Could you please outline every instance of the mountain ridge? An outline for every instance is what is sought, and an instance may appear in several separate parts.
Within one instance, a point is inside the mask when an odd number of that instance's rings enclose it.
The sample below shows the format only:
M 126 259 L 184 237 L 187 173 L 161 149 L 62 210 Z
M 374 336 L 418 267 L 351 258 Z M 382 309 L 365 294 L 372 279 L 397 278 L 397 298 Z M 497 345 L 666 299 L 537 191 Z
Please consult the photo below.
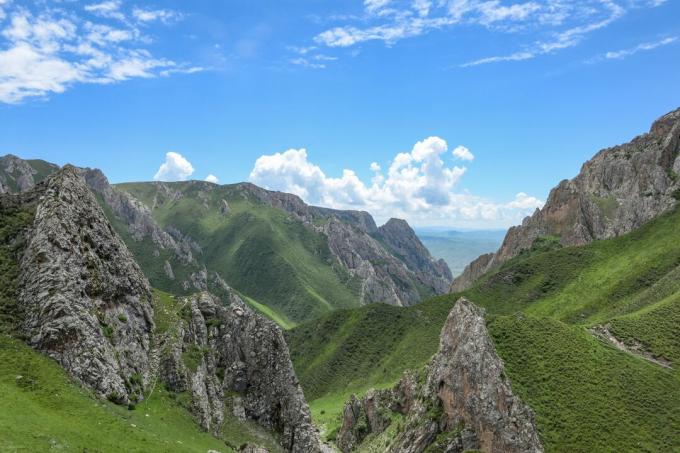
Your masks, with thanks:
M 450 292 L 466 290 L 482 275 L 525 250 L 529 250 L 537 239 L 554 235 L 561 245 L 565 246 L 586 244 L 594 240 L 614 237 L 631 231 L 673 207 L 680 196 L 680 108 L 662 116 L 653 123 L 648 133 L 635 137 L 631 142 L 601 150 L 583 165 L 578 175 L 570 180 L 564 180 L 552 189 L 545 205 L 523 221 L 521 225 L 510 228 L 500 248 L 494 253 L 482 255 L 467 266 L 461 275 L 452 282 Z

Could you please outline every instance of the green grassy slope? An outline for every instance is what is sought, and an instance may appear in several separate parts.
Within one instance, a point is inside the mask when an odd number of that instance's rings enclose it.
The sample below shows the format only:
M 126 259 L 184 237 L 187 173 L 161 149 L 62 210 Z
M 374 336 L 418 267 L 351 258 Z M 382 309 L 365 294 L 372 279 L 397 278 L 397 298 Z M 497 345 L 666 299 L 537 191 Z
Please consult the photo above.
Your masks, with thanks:
M 161 388 L 157 388 L 150 397 L 131 411 L 111 403 L 97 400 L 70 380 L 58 364 L 8 336 L 0 336 L 0 400 L 2 407 L 0 414 L 0 451 L 20 451 L 33 452 L 53 450 L 73 452 L 95 451 L 100 452 L 191 452 L 204 453 L 211 449 L 222 452 L 235 451 L 242 444 L 251 441 L 262 443 L 260 429 L 230 418 L 225 425 L 223 440 L 201 431 L 184 407 Z
M 35 172 L 33 176 L 35 183 L 40 182 L 59 169 L 55 165 L 43 160 L 35 159 L 30 159 L 25 161 L 27 162 Z M 10 192 L 19 192 L 19 187 L 14 178 L 15 175 L 7 172 L 0 167 L 0 176 L 4 177 L 4 178 L 7 183 Z
M 237 186 L 220 186 L 197 182 L 166 184 L 173 190 L 179 191 L 182 195 L 179 199 L 168 198 L 152 183 L 123 184 L 116 187 L 130 193 L 153 209 L 153 215 L 162 227 L 172 226 L 187 234 L 199 244 L 204 253 L 194 253 L 194 257 L 210 271 L 216 271 L 255 308 L 284 326 L 291 326 L 338 308 L 354 307 L 358 305 L 358 285 L 333 259 L 324 236 L 313 232 L 284 212 L 247 198 Z M 171 256 L 153 257 L 155 247 L 147 240 L 140 242 L 132 241 L 119 221 L 113 220 L 114 225 L 121 234 L 154 286 L 178 294 L 184 293 L 181 283 L 194 269 L 184 266 Z M 171 263 L 177 277 L 174 281 L 167 278 L 162 267 L 166 258 Z M 222 199 L 229 203 L 230 211 L 227 216 L 220 213 Z
M 336 427 L 344 398 L 349 392 L 392 385 L 403 370 L 423 365 L 436 350 L 439 332 L 452 305 L 462 294 L 487 309 L 490 330 L 516 387 L 537 412 L 541 433 L 550 451 L 588 451 L 588 446 L 640 444 L 640 451 L 667 450 L 669 433 L 680 431 L 680 399 L 669 396 L 680 394 L 680 278 L 680 210 L 676 210 L 653 221 L 629 235 L 580 247 L 556 249 L 550 237 L 537 242 L 535 249 L 517 257 L 464 293 L 437 297 L 411 308 L 378 311 L 373 307 L 331 314 L 314 323 L 306 323 L 286 333 L 296 369 L 310 400 L 314 414 L 331 430 Z M 668 370 L 616 349 L 591 335 L 586 328 L 607 323 L 611 332 L 632 345 L 640 345 L 652 355 L 669 361 L 674 369 Z M 381 350 L 380 358 L 368 359 L 375 350 Z M 620 424 L 609 421 L 612 417 L 622 419 Z M 523 313 L 521 319 L 513 313 Z

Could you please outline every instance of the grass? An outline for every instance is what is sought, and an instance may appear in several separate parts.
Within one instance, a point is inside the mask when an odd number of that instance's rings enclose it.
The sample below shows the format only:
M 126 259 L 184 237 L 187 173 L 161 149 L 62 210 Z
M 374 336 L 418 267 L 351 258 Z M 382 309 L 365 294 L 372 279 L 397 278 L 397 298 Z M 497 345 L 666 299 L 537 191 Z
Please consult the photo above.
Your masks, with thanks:
M 0 205 L 0 217 L 3 221 L 0 225 L 0 332 L 14 332 L 20 319 L 20 308 L 16 302 L 16 295 L 20 270 L 17 261 L 23 245 L 23 239 L 20 233 L 31 224 L 34 217 L 34 208 L 15 206 L 12 202 L 6 201 Z
M 568 325 L 556 320 L 517 316 L 504 316 L 490 323 L 489 330 L 506 365 L 506 372 L 513 383 L 513 389 L 536 411 L 539 433 L 547 451 L 592 452 L 637 451 L 641 452 L 676 451 L 680 448 L 680 439 L 677 435 L 680 424 L 680 400 L 672 395 L 680 395 L 680 382 L 671 372 L 613 348 L 592 336 L 583 327 Z
M 680 358 L 680 210 L 673 210 L 628 235 L 579 247 L 560 247 L 557 238 L 542 238 L 533 248 L 482 279 L 465 293 L 435 297 L 414 307 L 402 308 L 375 306 L 335 312 L 286 332 L 294 364 L 313 410 L 313 415 L 330 429 L 337 424 L 346 396 L 353 392 L 362 393 L 368 387 L 384 387 L 393 384 L 405 369 L 422 367 L 437 349 L 439 332 L 451 307 L 461 295 L 486 308 L 489 326 L 514 384 L 537 412 L 542 438 L 549 451 L 627 451 L 626 444 L 640 451 L 672 451 L 669 435 L 680 430 L 678 390 Z M 586 328 L 604 323 L 626 343 L 639 344 L 652 355 L 671 361 L 671 371 L 600 342 Z
M 156 391 L 133 411 L 111 403 L 97 400 L 70 380 L 58 364 L 34 351 L 17 340 L 0 335 L 0 399 L 2 403 L 0 414 L 0 451 L 42 451 L 55 450 L 81 452 L 165 452 L 172 451 L 205 453 L 209 448 L 222 452 L 231 451 L 223 441 L 201 431 L 186 410 L 168 397 L 167 393 L 161 390 Z
M 219 186 L 195 182 L 166 184 L 169 188 L 183 194 L 179 199 L 169 198 L 154 184 L 146 183 L 121 184 L 117 188 L 127 191 L 151 207 L 156 220 L 163 227 L 173 226 L 194 238 L 204 253 L 193 253 L 194 257 L 211 272 L 217 272 L 255 308 L 285 328 L 289 328 L 301 322 L 315 318 L 336 309 L 359 306 L 358 284 L 338 266 L 331 254 L 324 236 L 307 228 L 289 214 L 243 196 L 240 186 Z M 186 290 L 177 287 L 196 269 L 183 267 L 174 256 L 165 256 L 162 250 L 156 258 L 151 241 L 135 241 L 127 234 L 121 234 L 154 286 L 176 294 L 185 294 Z M 171 263 L 177 277 L 173 282 L 168 279 L 162 268 L 166 260 Z M 220 211 L 222 200 L 228 200 L 230 213 L 224 216 Z M 120 221 L 113 222 L 118 232 L 126 229 Z

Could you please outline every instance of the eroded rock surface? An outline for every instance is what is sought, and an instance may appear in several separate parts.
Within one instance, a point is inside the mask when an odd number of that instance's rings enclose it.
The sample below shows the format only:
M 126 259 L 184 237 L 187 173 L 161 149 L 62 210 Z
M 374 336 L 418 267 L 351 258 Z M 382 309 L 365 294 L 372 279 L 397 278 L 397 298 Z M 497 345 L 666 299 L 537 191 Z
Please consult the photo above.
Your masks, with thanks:
M 77 169 L 68 165 L 35 189 L 39 195 L 34 222 L 27 236 L 27 244 L 20 263 L 21 269 L 19 301 L 25 316 L 22 329 L 30 344 L 58 361 L 69 373 L 103 397 L 122 403 L 134 402 L 141 398 L 144 385 L 150 373 L 148 356 L 150 337 L 154 327 L 151 304 L 151 293 L 147 280 L 122 241 L 113 230 Z
M 51 174 L 59 170 L 59 166 L 38 160 L 28 161 L 13 155 L 0 156 L 0 194 L 5 193 L 14 193 L 28 190 Z
M 466 267 L 462 275 L 455 279 L 451 287 L 452 293 L 469 288 L 482 274 L 516 256 L 523 250 L 530 249 L 536 239 L 543 236 L 558 236 L 561 244 L 566 246 L 579 245 L 628 233 L 675 206 L 680 195 L 680 109 L 663 116 L 655 122 L 648 133 L 635 138 L 629 143 L 602 150 L 583 166 L 578 176 L 571 180 L 565 180 L 552 190 L 544 207 L 525 219 L 522 224 L 509 230 L 500 249 L 493 256 L 483 255 Z
M 232 292 L 227 306 L 211 295 L 205 292 L 186 299 L 183 318 L 178 325 L 176 339 L 171 336 L 160 346 L 164 351 L 161 361 L 161 378 L 169 390 L 180 393 L 187 391 L 191 394 L 191 408 L 203 428 L 218 434 L 226 410 L 238 417 L 251 419 L 278 434 L 284 449 L 293 452 L 318 452 L 320 448 L 317 434 L 312 424 L 308 407 L 294 372 L 285 341 L 279 327 L 255 313 Z
M 392 414 L 402 414 L 404 425 L 395 438 L 390 440 L 386 452 L 419 453 L 425 451 L 460 452 L 468 450 L 480 450 L 486 452 L 541 452 L 542 448 L 535 425 L 533 411 L 512 392 L 511 385 L 504 373 L 504 368 L 486 329 L 483 310 L 465 299 L 460 299 L 451 310 L 441 334 L 439 349 L 426 369 L 420 375 L 409 371 L 394 389 L 369 393 L 361 399 L 354 397 L 345 405 L 342 426 L 338 434 L 338 445 L 343 452 L 353 451 L 370 434 L 380 434 L 389 426 Z

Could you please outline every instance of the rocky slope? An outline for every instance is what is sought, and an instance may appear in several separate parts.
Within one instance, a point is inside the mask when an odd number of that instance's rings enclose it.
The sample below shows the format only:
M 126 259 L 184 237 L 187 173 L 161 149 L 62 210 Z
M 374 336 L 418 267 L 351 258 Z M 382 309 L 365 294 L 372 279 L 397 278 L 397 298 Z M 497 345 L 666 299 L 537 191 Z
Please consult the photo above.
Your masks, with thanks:
M 369 435 L 378 436 L 398 419 L 402 419 L 395 435 L 385 437 L 388 452 L 461 452 L 471 450 L 490 452 L 541 452 L 542 447 L 537 434 L 532 410 L 513 394 L 510 383 L 504 373 L 504 366 L 497 354 L 486 328 L 483 310 L 461 298 L 453 307 L 442 330 L 439 349 L 422 374 L 407 372 L 397 386 L 390 390 L 370 391 L 361 399 L 353 396 L 344 409 L 342 426 L 338 434 L 338 445 L 344 453 L 362 448 L 362 443 Z
M 94 194 L 87 186 L 82 169 L 67 166 L 29 190 L 0 196 L 3 215 L 23 209 L 30 217 L 14 242 L 15 258 L 19 269 L 12 315 L 18 322 L 16 331 L 28 344 L 52 357 L 73 377 L 100 397 L 121 404 L 135 405 L 161 384 L 179 397 L 185 392 L 191 394 L 189 408 L 203 428 L 217 435 L 221 431 L 226 407 L 241 420 L 253 420 L 277 435 L 285 451 L 312 452 L 320 450 L 317 435 L 311 424 L 309 410 L 291 364 L 287 346 L 278 327 L 253 312 L 222 282 L 225 303 L 207 293 L 186 299 L 176 314 L 155 302 L 146 278 L 123 242 L 108 221 Z M 134 205 L 134 201 L 113 193 L 114 200 Z M 163 325 L 160 329 L 153 319 L 160 319 Z
M 319 452 L 319 443 L 305 399 L 294 372 L 280 328 L 252 312 L 233 292 L 227 307 L 207 292 L 184 300 L 183 317 L 173 334 L 161 340 L 161 378 L 168 389 L 178 393 L 189 392 L 191 396 L 191 407 L 204 429 L 219 434 L 226 410 L 241 420 L 250 419 L 279 434 L 282 446 L 289 452 Z
M 0 194 L 5 193 L 13 193 L 27 190 L 50 175 L 58 170 L 59 166 L 40 160 L 24 160 L 12 155 L 0 156 Z
M 140 400 L 150 372 L 148 356 L 150 336 L 154 326 L 150 302 L 151 293 L 146 279 L 123 243 L 111 228 L 95 199 L 74 167 L 67 166 L 34 190 L 39 192 L 34 222 L 27 234 L 27 242 L 20 264 L 21 269 L 19 303 L 24 311 L 23 331 L 31 345 L 57 360 L 69 373 L 104 397 L 124 404 Z
M 470 287 L 480 276 L 532 246 L 537 238 L 556 235 L 563 246 L 580 245 L 596 240 L 619 236 L 635 229 L 673 207 L 680 196 L 680 109 L 667 114 L 656 121 L 648 133 L 635 138 L 629 143 L 600 151 L 589 161 L 584 164 L 578 176 L 571 180 L 565 180 L 552 190 L 544 207 L 525 219 L 522 224 L 509 230 L 500 249 L 495 254 L 482 256 L 469 265 L 461 276 L 455 279 L 451 286 L 451 292 L 461 291 Z

